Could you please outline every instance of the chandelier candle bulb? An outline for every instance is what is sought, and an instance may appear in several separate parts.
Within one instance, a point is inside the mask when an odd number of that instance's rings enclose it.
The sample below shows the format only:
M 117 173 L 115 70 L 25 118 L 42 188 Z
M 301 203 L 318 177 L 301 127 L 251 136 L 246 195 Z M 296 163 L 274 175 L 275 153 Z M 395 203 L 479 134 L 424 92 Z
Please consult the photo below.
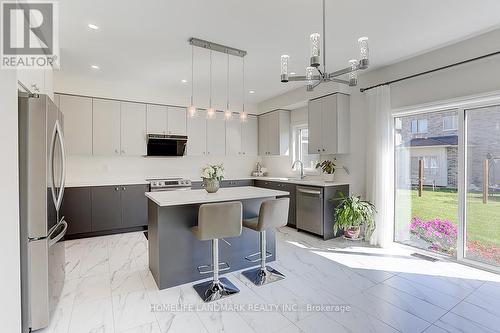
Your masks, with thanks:
M 354 59 L 349 61 L 349 66 L 350 64 L 351 71 L 349 74 L 349 86 L 356 86 L 357 84 L 358 73 L 357 72 L 357 67 L 358 61 Z
M 368 38 L 366 37 L 362 37 L 358 39 L 358 43 L 360 51 L 360 64 L 359 68 L 361 69 L 365 69 L 368 67 L 369 63 L 369 55 Z
M 232 117 L 232 112 L 230 110 L 226 110 L 224 114 L 225 115 L 225 119 L 230 120 Z
M 244 111 L 240 113 L 240 121 L 242 122 L 246 122 L 248 116 L 246 112 Z
M 288 66 L 289 56 L 287 55 L 282 55 L 281 58 L 281 82 L 288 82 Z
M 189 106 L 187 110 L 188 114 L 191 118 L 194 118 L 196 115 L 196 107 L 192 105 L 190 106 Z
M 209 119 L 213 119 L 215 116 L 215 109 L 213 107 L 209 107 L 207 110 L 207 118 Z
M 319 67 L 320 65 L 320 34 L 318 33 L 314 33 L 310 35 L 310 65 L 313 67 Z

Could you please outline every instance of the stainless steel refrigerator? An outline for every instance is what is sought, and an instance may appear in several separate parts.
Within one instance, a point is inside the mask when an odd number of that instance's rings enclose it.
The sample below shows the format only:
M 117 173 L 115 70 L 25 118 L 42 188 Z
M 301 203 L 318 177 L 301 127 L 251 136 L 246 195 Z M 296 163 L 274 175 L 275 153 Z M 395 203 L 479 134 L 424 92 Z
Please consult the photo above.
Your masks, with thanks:
M 48 326 L 59 299 L 64 281 L 65 251 L 61 240 L 65 235 L 68 225 L 59 211 L 63 200 L 66 169 L 63 128 L 63 116 L 51 99 L 45 95 L 36 95 L 19 92 L 18 103 L 19 137 L 19 162 L 21 257 L 22 316 L 23 332 L 27 332 Z

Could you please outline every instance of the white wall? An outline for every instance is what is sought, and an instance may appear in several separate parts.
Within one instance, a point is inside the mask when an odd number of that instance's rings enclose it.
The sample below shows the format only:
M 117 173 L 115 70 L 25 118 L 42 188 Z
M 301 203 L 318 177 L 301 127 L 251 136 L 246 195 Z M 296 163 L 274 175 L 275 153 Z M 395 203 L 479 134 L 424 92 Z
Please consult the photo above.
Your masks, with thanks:
M 226 171 L 226 178 L 248 177 L 255 168 L 259 157 L 245 157 L 213 156 L 209 157 L 201 156 L 192 156 L 161 158 L 147 157 L 131 157 L 72 156 L 68 157 L 67 178 L 68 184 L 93 182 L 100 181 L 112 181 L 129 180 L 133 181 L 154 178 L 177 177 L 182 177 L 194 180 L 200 180 L 200 170 L 206 163 L 223 163 Z
M 0 108 L 1 112 L 0 131 L 0 150 L 2 154 L 2 163 L 0 163 L 0 206 L 2 230 L 2 242 L 0 248 L 1 277 L 0 290 L 0 321 L 3 332 L 20 332 L 21 324 L 20 274 L 20 241 L 19 237 L 18 164 L 18 134 L 17 111 L 17 79 L 15 71 L 7 70 L 1 70 L 0 77 Z

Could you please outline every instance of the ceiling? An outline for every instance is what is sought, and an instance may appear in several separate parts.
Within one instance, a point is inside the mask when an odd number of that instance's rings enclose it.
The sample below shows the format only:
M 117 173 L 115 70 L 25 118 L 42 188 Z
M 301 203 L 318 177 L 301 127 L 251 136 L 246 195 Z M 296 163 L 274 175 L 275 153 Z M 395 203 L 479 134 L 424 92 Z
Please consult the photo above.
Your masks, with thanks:
M 249 54 L 245 57 L 246 79 L 246 103 L 257 103 L 295 88 L 302 83 L 280 84 L 280 54 L 290 54 L 290 70 L 302 74 L 309 58 L 308 40 L 310 32 L 321 32 L 321 0 L 209 0 L 184 0 L 180 1 L 160 0 L 106 0 L 62 0 L 60 4 L 61 71 L 58 75 L 84 79 L 88 81 L 125 82 L 159 88 L 175 100 L 185 99 L 188 105 L 191 88 L 191 48 L 187 41 L 192 36 L 246 50 Z M 447 0 L 405 0 L 363 0 L 353 1 L 327 0 L 327 69 L 332 70 L 347 66 L 347 61 L 358 56 L 357 38 L 365 35 L 370 38 L 370 51 L 372 68 L 383 66 L 499 26 L 500 0 L 465 1 Z M 208 104 L 208 50 L 195 49 L 195 104 Z M 223 54 L 213 53 L 213 104 L 217 107 L 225 107 L 227 57 Z M 230 57 L 230 107 L 236 110 L 242 101 L 241 58 Z M 88 28 L 87 23 L 93 23 L 101 27 L 96 32 Z M 90 64 L 99 64 L 100 70 L 91 70 Z

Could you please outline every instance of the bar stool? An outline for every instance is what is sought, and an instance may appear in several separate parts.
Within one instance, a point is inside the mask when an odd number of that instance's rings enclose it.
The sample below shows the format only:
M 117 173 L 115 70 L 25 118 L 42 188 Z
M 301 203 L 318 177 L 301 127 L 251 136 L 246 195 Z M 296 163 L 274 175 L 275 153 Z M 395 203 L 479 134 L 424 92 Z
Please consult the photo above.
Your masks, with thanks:
M 219 263 L 218 240 L 225 237 L 235 237 L 241 235 L 242 229 L 242 202 L 228 202 L 224 203 L 203 204 L 199 207 L 198 218 L 198 225 L 190 229 L 198 240 L 212 240 L 212 264 L 197 267 L 200 274 L 213 273 L 213 279 L 193 286 L 196 291 L 205 302 L 211 302 L 238 293 L 240 290 L 225 277 L 219 277 L 219 272 L 230 269 L 229 264 L 224 262 Z
M 260 252 L 255 253 L 245 257 L 248 261 L 255 262 L 260 262 L 260 266 L 246 271 L 243 271 L 242 274 L 256 285 L 262 285 L 284 279 L 284 275 L 271 267 L 266 265 L 266 259 L 270 257 L 272 254 L 266 251 L 266 229 L 281 227 L 287 225 L 290 198 L 281 198 L 264 201 L 261 204 L 258 217 L 243 220 L 243 226 L 247 228 L 252 229 L 259 232 L 260 240 Z M 257 256 L 260 256 L 254 260 L 253 258 Z

